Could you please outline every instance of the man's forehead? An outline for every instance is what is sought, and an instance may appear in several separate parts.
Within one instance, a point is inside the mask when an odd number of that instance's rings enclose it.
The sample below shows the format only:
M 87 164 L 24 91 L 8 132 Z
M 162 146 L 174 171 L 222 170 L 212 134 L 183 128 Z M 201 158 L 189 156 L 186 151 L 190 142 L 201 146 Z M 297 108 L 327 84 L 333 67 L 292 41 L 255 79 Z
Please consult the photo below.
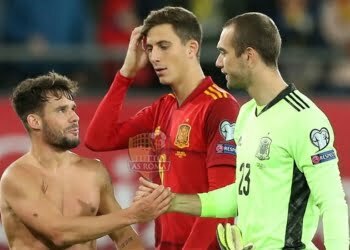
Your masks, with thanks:
M 75 101 L 72 99 L 67 98 L 63 93 L 61 96 L 57 96 L 50 94 L 46 97 L 48 97 L 48 99 L 47 103 L 53 105 L 58 106 L 62 105 L 66 105 L 75 104 Z
M 161 24 L 163 25 L 158 25 L 150 29 L 146 37 L 145 38 L 145 42 L 147 45 L 152 44 L 154 44 L 162 42 L 169 42 L 174 41 L 175 38 L 179 39 L 175 32 L 170 24 Z
M 220 38 L 217 45 L 219 47 L 226 47 L 231 45 L 232 44 L 233 36 L 233 32 L 234 32 L 232 27 L 225 27 L 222 31 L 220 37 Z
M 223 30 L 222 30 L 220 38 L 230 39 L 232 38 L 234 34 L 234 30 L 233 26 L 230 26 L 223 28 Z

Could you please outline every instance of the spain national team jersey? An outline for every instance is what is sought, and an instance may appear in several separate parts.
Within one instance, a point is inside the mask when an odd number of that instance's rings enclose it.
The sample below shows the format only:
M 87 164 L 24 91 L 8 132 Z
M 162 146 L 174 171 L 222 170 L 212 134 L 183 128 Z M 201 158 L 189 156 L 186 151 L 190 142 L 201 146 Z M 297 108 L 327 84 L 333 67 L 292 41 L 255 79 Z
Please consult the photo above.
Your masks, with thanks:
M 137 171 L 153 173 L 153 181 L 160 183 L 177 193 L 190 194 L 204 192 L 230 184 L 234 181 L 236 149 L 233 136 L 235 124 L 239 107 L 235 99 L 227 92 L 217 86 L 209 76 L 205 78 L 179 107 L 177 100 L 173 94 L 166 95 L 123 122 L 119 121 L 119 114 L 122 103 L 131 80 L 117 74 L 115 81 L 96 112 L 85 139 L 87 146 L 100 150 L 112 150 L 129 148 L 131 169 Z M 156 221 L 156 241 L 158 249 L 182 249 L 186 243 L 187 249 L 202 245 L 206 246 L 197 248 L 213 249 L 217 248 L 215 233 L 216 225 L 224 220 L 199 218 L 185 214 L 169 213 L 161 216 Z M 151 144 L 150 148 L 145 145 Z M 226 173 L 223 176 L 220 172 Z
M 327 249 L 348 249 L 347 208 L 344 198 L 344 192 L 341 185 L 339 172 L 337 164 L 338 160 L 336 151 L 333 146 L 334 136 L 332 128 L 326 116 L 316 106 L 312 101 L 295 89 L 292 84 L 285 89 L 270 103 L 264 107 L 258 107 L 254 99 L 242 106 L 238 117 L 234 135 L 237 145 L 237 162 L 236 177 L 238 216 L 237 222 L 245 242 L 252 242 L 258 250 L 291 249 L 316 249 L 312 243 L 312 239 L 316 231 L 320 214 L 323 214 L 323 222 L 325 229 L 325 242 Z M 331 247 L 333 243 L 347 248 L 337 248 Z
M 163 131 L 167 136 L 167 149 L 162 160 L 164 163 L 160 165 L 159 174 L 161 183 L 167 187 L 171 187 L 172 192 L 192 194 L 200 192 L 205 192 L 209 190 L 208 181 L 207 168 L 215 167 L 215 165 L 227 165 L 234 166 L 235 160 L 235 145 L 233 139 L 234 123 L 237 109 L 233 107 L 237 105 L 229 94 L 215 85 L 208 77 L 186 100 L 179 108 L 176 99 L 172 94 L 163 97 L 157 107 L 155 113 L 155 119 L 154 128 Z M 161 241 L 170 243 L 177 242 L 181 239 L 186 240 L 197 217 L 181 214 L 171 213 L 162 215 L 157 222 L 160 226 L 162 231 L 157 234 L 162 237 Z

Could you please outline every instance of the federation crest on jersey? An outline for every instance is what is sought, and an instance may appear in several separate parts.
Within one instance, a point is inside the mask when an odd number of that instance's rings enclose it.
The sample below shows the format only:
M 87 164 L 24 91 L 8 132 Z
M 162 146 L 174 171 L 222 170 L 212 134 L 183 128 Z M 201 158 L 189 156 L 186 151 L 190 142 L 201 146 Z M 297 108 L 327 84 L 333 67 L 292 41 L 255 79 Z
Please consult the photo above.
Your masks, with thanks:
M 310 133 L 310 139 L 313 145 L 317 147 L 319 150 L 319 151 L 325 148 L 329 143 L 330 139 L 329 130 L 328 132 L 327 128 L 324 127 L 319 130 L 317 129 L 313 129 Z
M 269 137 L 263 137 L 260 139 L 260 143 L 258 149 L 256 153 L 256 157 L 260 160 L 268 160 L 269 158 L 270 148 L 272 141 Z
M 227 121 L 222 121 L 220 124 L 219 129 L 221 136 L 226 140 L 224 141 L 229 141 L 234 139 L 234 135 L 235 123 L 231 123 Z
M 188 124 L 180 124 L 178 128 L 174 144 L 179 148 L 182 148 L 189 147 L 189 139 L 191 128 L 192 127 Z

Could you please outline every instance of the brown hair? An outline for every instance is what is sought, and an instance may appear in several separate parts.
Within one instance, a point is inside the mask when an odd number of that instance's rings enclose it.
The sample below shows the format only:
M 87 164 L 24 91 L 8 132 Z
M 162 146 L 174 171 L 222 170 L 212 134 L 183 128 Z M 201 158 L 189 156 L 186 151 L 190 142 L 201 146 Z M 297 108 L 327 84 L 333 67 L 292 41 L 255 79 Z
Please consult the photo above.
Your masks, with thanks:
M 266 65 L 271 66 L 277 67 L 281 48 L 281 37 L 277 27 L 271 18 L 264 14 L 256 12 L 249 12 L 237 16 L 229 20 L 224 24 L 224 28 L 228 27 L 233 25 L 235 29 L 232 44 L 236 52 L 236 55 L 239 56 L 244 52 L 246 48 L 250 47 L 256 50 L 259 54 Z
M 173 28 L 175 32 L 182 42 L 184 44 L 192 39 L 198 42 L 199 46 L 197 57 L 199 57 L 202 40 L 202 30 L 197 18 L 193 13 L 186 9 L 181 7 L 172 7 L 168 6 L 158 10 L 152 11 L 150 13 L 144 21 L 142 30 L 142 34 L 147 37 L 149 30 L 156 26 L 164 24 L 170 24 Z
M 17 85 L 13 91 L 11 98 L 12 104 L 17 114 L 28 131 L 27 116 L 32 113 L 41 113 L 44 105 L 48 100 L 49 94 L 59 99 L 64 96 L 72 101 L 78 89 L 77 82 L 73 81 L 66 77 L 62 75 L 58 74 L 54 72 L 50 72 L 46 75 L 42 75 L 35 78 L 29 78 L 23 81 Z

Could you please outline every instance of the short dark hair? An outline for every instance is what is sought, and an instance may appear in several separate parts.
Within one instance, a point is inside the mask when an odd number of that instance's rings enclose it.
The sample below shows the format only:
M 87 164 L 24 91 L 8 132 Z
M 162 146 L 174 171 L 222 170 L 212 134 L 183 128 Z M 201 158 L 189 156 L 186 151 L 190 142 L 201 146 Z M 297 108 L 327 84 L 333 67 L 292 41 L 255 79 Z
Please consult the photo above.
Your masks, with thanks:
M 256 12 L 249 12 L 236 16 L 228 21 L 224 24 L 224 28 L 233 25 L 235 29 L 234 35 L 232 43 L 238 57 L 244 52 L 246 48 L 251 47 L 257 51 L 266 65 L 271 66 L 277 67 L 278 63 L 278 59 L 280 54 L 281 48 L 281 37 L 277 27 L 271 18 L 264 14 Z
M 157 10 L 151 11 L 144 21 L 143 24 L 142 34 L 147 37 L 149 30 L 156 26 L 164 24 L 170 24 L 181 41 L 184 44 L 192 39 L 198 42 L 199 46 L 197 57 L 199 57 L 202 40 L 202 30 L 198 20 L 196 16 L 190 11 L 182 7 L 174 7 L 168 6 Z
M 36 113 L 41 114 L 43 109 L 44 105 L 48 100 L 49 94 L 59 99 L 64 96 L 72 101 L 77 92 L 78 88 L 77 82 L 71 80 L 65 76 L 59 74 L 54 72 L 50 72 L 46 75 L 42 75 L 35 78 L 29 78 L 21 82 L 17 85 L 13 91 L 11 98 L 12 104 L 17 114 L 28 131 L 29 129 L 27 122 L 27 116 L 32 113 Z

